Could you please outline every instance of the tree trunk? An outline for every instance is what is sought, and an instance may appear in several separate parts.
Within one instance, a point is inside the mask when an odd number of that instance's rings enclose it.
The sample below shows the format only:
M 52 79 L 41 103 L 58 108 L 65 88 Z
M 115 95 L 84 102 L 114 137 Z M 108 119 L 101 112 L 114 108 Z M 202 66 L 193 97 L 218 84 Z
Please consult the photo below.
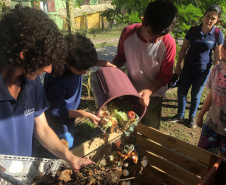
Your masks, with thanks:
M 69 0 L 66 1 L 66 6 L 67 18 L 68 32 L 71 33 L 71 23 L 70 25 L 71 20 L 70 15 L 69 4 Z

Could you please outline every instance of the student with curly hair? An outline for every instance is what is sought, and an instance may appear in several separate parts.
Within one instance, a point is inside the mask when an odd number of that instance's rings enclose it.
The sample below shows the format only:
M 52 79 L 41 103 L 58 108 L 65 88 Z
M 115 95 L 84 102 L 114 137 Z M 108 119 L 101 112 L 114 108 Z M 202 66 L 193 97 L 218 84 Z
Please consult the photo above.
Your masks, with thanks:
M 17 7 L 14 11 L 4 14 L 0 22 L 0 105 L 0 154 L 26 156 L 31 156 L 32 152 L 32 138 L 34 133 L 41 144 L 56 156 L 69 162 L 75 171 L 79 170 L 82 165 L 94 163 L 91 160 L 78 157 L 73 155 L 60 141 L 57 136 L 47 123 L 44 112 L 48 106 L 45 96 L 43 87 L 39 77 L 43 72 L 50 73 L 53 67 L 55 74 L 60 73 L 64 66 L 65 56 L 65 50 L 66 46 L 62 35 L 59 31 L 56 25 L 44 12 L 30 8 Z
M 75 123 L 75 118 L 80 117 L 87 117 L 91 120 L 93 124 L 97 124 L 101 120 L 97 116 L 89 112 L 82 110 L 78 110 L 80 102 L 82 87 L 82 74 L 86 74 L 88 69 L 93 66 L 108 66 L 115 67 L 110 62 L 98 61 L 97 53 L 92 42 L 86 37 L 79 33 L 75 34 L 69 34 L 65 36 L 65 40 L 67 44 L 68 52 L 67 50 L 68 56 L 66 60 L 67 64 L 67 67 L 64 71 L 63 75 L 59 77 L 54 77 L 50 74 L 45 74 L 44 85 L 47 99 L 50 104 L 50 108 L 46 111 L 46 115 L 48 122 L 51 127 L 57 134 L 60 139 L 65 139 L 69 143 L 69 148 L 73 147 L 74 140 L 74 136 L 73 132 Z

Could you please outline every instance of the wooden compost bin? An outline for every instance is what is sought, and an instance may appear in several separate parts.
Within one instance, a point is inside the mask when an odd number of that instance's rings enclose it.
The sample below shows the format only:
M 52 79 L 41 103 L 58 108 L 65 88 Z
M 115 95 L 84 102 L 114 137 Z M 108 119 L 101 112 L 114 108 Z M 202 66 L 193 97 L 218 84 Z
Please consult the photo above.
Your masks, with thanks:
M 136 145 L 141 149 L 140 151 L 142 156 L 147 156 L 151 165 L 152 166 L 147 167 L 150 169 L 150 176 L 146 176 L 145 178 L 151 178 L 151 173 L 158 178 L 162 180 L 165 184 L 170 185 L 226 185 L 226 167 L 225 160 L 222 158 L 209 152 L 183 141 L 140 123 L 136 128 Z M 95 161 L 98 161 L 104 155 L 108 155 L 111 151 L 111 145 L 120 139 L 121 134 L 115 133 L 110 135 L 107 144 L 104 141 L 103 134 L 97 137 L 92 139 L 73 149 L 72 150 L 73 153 L 78 156 L 86 156 L 90 158 Z

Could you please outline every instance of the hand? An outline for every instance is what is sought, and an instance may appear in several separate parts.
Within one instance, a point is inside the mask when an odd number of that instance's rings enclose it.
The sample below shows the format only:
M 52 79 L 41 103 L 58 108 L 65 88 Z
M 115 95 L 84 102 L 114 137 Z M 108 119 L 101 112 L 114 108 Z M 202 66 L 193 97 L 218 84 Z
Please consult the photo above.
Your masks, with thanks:
M 196 120 L 196 123 L 198 127 L 202 128 L 203 124 L 203 116 L 199 114 Z
M 105 63 L 101 66 L 106 67 L 116 67 L 114 68 L 118 67 L 116 66 L 110 62 L 109 61 L 105 61 Z
M 176 67 L 174 71 L 175 71 L 175 73 L 180 75 L 181 73 L 181 65 L 176 65 Z
M 143 90 L 139 93 L 142 97 L 143 98 L 138 101 L 145 106 L 148 106 L 150 101 L 150 96 L 152 93 L 149 89 L 145 89 Z
M 73 154 L 70 161 L 69 159 L 69 161 L 71 165 L 72 170 L 76 173 L 79 171 L 82 166 L 90 165 L 91 164 L 95 164 L 93 161 L 87 158 L 84 158 L 78 157 L 74 155 Z
M 116 67 L 114 68 L 118 67 L 116 66 L 110 62 L 109 61 L 99 60 L 97 64 L 96 63 L 97 66 L 110 67 Z
M 2 172 L 6 171 L 6 169 L 0 165 L 0 172 Z
M 98 125 L 98 122 L 102 119 L 100 118 L 95 115 L 90 113 L 90 115 L 88 116 L 90 120 L 93 124 Z

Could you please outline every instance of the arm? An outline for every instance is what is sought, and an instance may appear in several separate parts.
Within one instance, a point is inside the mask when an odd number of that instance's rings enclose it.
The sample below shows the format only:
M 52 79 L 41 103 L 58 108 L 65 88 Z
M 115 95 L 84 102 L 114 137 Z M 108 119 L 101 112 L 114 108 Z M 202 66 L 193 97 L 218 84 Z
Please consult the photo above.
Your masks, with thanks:
M 181 72 L 181 65 L 182 61 L 184 58 L 186 54 L 187 50 L 189 47 L 189 40 L 185 39 L 184 38 L 183 44 L 179 53 L 179 54 L 176 66 L 175 71 L 176 74 L 180 74 Z
M 216 46 L 214 50 L 214 65 L 218 64 L 219 63 L 218 60 L 221 55 L 221 53 L 222 45 L 218 45 L 220 46 Z
M 84 165 L 88 165 L 94 163 L 90 160 L 85 158 L 81 158 L 74 155 L 62 144 L 57 136 L 51 128 L 49 127 L 44 114 L 43 112 L 41 115 L 35 118 L 35 124 L 34 133 L 39 141 L 45 148 L 56 156 L 62 159 L 63 159 L 71 164 L 72 169 L 76 172 Z
M 93 124 L 98 125 L 98 123 L 100 120 L 100 118 L 99 118 L 95 115 L 91 113 L 87 112 L 83 110 L 68 110 L 69 116 L 69 118 L 84 117 L 88 117 Z
M 210 89 L 208 94 L 205 100 L 201 110 L 199 114 L 198 115 L 196 122 L 196 124 L 200 127 L 202 127 L 203 123 L 203 118 L 206 112 L 208 111 L 212 104 L 212 90 Z
M 0 172 L 5 172 L 7 170 L 5 168 L 0 165 Z
M 99 66 L 108 67 L 117 67 L 115 65 L 108 61 L 100 60 L 99 59 L 95 66 Z

